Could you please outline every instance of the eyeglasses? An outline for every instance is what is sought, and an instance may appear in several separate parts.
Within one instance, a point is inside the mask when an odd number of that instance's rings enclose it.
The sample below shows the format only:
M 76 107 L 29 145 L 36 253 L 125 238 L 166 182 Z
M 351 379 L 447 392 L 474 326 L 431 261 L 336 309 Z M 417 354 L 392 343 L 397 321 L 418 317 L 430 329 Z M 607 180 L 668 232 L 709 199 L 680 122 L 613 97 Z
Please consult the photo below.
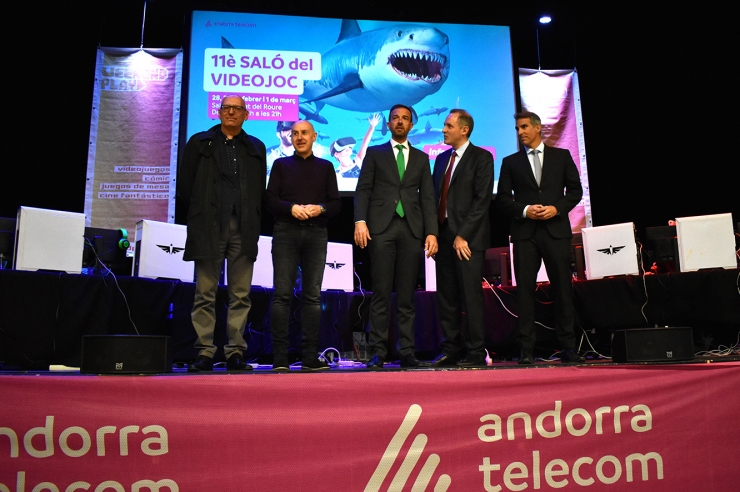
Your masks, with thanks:
M 246 108 L 243 106 L 223 105 L 220 108 L 221 111 L 228 112 L 233 111 L 238 113 L 241 112 L 246 111 Z

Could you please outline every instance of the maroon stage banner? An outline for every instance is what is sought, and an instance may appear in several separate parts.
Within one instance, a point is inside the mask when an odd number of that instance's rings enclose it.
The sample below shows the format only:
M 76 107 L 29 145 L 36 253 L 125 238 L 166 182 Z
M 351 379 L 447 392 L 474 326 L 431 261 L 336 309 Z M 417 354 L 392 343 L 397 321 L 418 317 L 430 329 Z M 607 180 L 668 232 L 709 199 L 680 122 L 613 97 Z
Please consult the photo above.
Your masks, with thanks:
M 0 376 L 0 492 L 142 491 L 464 491 L 583 490 L 594 491 L 736 491 L 740 480 L 740 390 L 740 361 L 705 364 L 514 368 L 497 370 L 364 372 L 228 374 L 153 376 Z
M 576 70 L 552 70 L 548 71 L 519 68 L 520 99 L 523 109 L 536 113 L 541 118 L 543 141 L 549 146 L 569 149 L 580 174 L 583 191 L 583 199 L 569 214 L 573 232 L 580 232 L 583 227 L 593 227 L 590 199 L 585 143 L 578 76 Z
M 182 51 L 178 49 L 162 49 L 114 48 L 100 47 L 97 52 L 91 120 L 85 199 L 86 226 L 91 227 L 129 230 L 132 244 L 136 223 L 143 218 L 163 222 L 174 222 L 175 180 L 176 176 L 182 69 Z

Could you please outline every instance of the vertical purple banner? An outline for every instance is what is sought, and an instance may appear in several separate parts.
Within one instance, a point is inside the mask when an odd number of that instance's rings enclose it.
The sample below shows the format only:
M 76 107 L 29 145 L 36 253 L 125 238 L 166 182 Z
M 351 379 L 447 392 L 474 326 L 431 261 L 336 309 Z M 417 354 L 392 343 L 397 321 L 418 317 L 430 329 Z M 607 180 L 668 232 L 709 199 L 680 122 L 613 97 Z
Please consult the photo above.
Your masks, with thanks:
M 97 56 L 89 146 L 85 203 L 87 226 L 114 229 L 123 228 L 133 232 L 137 220 L 148 219 L 163 222 L 173 222 L 181 86 L 182 54 L 180 50 L 99 48 Z
M 592 221 L 586 156 L 577 72 L 573 70 L 563 70 L 545 71 L 519 68 L 520 97 L 523 109 L 533 112 L 540 116 L 542 123 L 542 137 L 546 145 L 561 148 L 568 148 L 579 170 L 584 193 L 582 200 L 569 214 L 572 230 L 579 233 L 582 228 L 592 226 Z

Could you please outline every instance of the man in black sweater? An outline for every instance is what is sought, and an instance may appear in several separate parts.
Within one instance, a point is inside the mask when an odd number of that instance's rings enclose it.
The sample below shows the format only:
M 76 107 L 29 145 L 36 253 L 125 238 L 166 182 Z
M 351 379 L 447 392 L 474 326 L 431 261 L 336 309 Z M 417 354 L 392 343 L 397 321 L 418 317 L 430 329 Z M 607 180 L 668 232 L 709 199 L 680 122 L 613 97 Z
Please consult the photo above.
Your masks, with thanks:
M 321 311 L 320 298 L 327 248 L 327 232 L 326 225 L 329 218 L 339 213 L 341 206 L 334 166 L 328 161 L 314 156 L 311 148 L 317 136 L 312 124 L 303 120 L 293 124 L 291 138 L 295 151 L 292 156 L 280 158 L 274 162 L 266 192 L 266 206 L 275 217 L 272 247 L 274 278 L 274 295 L 271 312 L 271 319 L 273 338 L 273 370 L 288 370 L 288 328 L 290 309 L 297 270 L 300 265 L 302 275 L 302 370 L 328 370 L 328 365 L 318 359 L 318 337 Z

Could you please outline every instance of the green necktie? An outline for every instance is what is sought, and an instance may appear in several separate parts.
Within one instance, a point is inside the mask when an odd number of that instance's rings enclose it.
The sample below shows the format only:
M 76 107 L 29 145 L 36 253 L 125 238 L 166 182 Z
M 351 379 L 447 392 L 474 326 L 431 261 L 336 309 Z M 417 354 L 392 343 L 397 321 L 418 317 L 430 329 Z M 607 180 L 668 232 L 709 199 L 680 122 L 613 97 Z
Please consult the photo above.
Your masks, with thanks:
M 399 174 L 400 179 L 402 180 L 404 175 L 405 169 L 405 161 L 403 152 L 404 146 L 400 144 L 395 146 L 396 149 L 398 149 L 397 158 L 396 157 Z M 399 196 L 399 200 L 396 208 L 396 212 L 400 217 L 404 217 L 404 210 Z

